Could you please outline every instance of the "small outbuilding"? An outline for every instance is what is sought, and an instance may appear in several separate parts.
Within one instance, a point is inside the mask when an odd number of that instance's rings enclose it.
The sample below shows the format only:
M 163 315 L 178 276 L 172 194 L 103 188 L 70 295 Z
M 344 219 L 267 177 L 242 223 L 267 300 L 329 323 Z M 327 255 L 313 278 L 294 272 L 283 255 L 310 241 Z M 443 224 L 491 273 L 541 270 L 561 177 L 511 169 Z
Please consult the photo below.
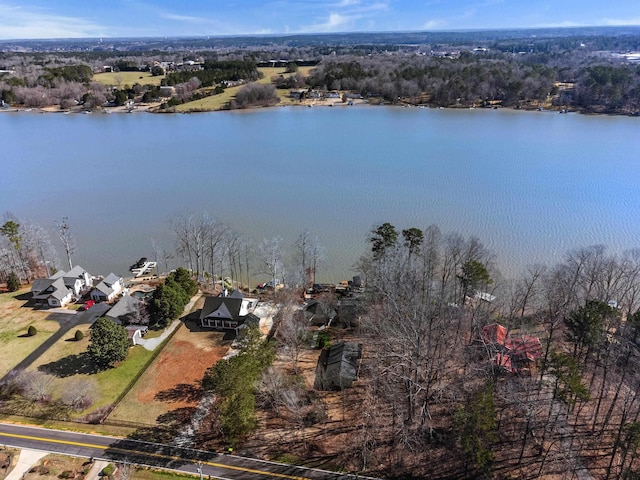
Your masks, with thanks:
M 358 372 L 358 360 L 362 358 L 362 352 L 361 345 L 351 342 L 341 342 L 322 351 L 317 364 L 314 388 L 318 390 L 340 390 L 351 387 L 353 383 L 357 378 Z

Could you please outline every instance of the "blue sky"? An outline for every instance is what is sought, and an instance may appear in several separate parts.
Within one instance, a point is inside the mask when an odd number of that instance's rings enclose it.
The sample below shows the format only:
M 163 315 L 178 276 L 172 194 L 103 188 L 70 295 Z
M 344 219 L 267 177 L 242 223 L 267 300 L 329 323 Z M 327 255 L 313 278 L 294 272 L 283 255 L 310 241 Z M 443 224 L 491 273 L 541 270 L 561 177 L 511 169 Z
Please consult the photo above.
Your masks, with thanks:
M 309 33 L 332 32 L 442 30 L 576 26 L 640 25 L 640 0 L 450 0 L 170 0 L 0 0 L 0 39 L 99 37 L 129 37 Z

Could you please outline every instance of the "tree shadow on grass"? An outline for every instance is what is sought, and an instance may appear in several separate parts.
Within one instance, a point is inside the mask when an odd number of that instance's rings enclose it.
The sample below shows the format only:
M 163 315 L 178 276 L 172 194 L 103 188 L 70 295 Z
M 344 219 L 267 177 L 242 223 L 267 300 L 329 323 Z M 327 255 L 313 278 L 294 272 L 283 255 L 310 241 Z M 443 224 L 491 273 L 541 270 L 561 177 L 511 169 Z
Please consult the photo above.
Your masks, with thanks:
M 85 374 L 89 375 L 98 373 L 100 370 L 95 364 L 89 355 L 85 352 L 82 353 L 68 356 L 53 362 L 39 366 L 38 370 L 48 374 L 63 378 L 79 374 Z
M 110 446 L 106 453 L 107 458 L 122 461 L 167 467 L 175 467 L 196 461 L 210 460 L 215 457 L 215 453 L 205 452 L 198 452 L 191 449 L 172 445 L 185 424 L 189 422 L 195 411 L 195 407 L 186 407 L 177 409 L 157 417 L 157 425 L 138 428 L 125 439 L 119 440 Z
M 155 396 L 155 399 L 159 401 L 174 402 L 180 401 L 191 402 L 197 402 L 202 398 L 203 392 L 201 387 L 191 384 L 181 383 L 169 389 L 158 392 Z

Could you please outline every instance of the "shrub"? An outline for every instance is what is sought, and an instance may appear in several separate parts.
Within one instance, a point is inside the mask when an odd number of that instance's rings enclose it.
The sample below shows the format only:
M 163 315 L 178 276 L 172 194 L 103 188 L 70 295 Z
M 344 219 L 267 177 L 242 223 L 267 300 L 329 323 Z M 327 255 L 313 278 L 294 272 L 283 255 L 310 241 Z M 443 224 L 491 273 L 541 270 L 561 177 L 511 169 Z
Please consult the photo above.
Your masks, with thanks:
M 31 325 L 28 328 L 28 333 L 27 331 L 28 336 L 34 336 L 37 334 L 37 330 L 35 326 Z
M 277 104 L 279 100 L 275 86 L 268 84 L 264 84 L 250 83 L 240 88 L 237 93 L 235 100 L 230 101 L 230 107 L 233 109 L 238 108 L 242 109 L 252 106 L 265 106 Z
M 84 335 L 82 331 L 78 330 L 76 330 L 74 336 L 75 341 L 81 341 L 84 337 Z
M 318 333 L 317 340 L 317 347 L 321 349 L 330 347 L 330 335 L 327 331 L 322 331 Z
M 110 464 L 103 468 L 102 472 L 101 472 L 103 476 L 112 476 L 115 472 L 116 468 L 115 468 L 114 464 L 110 463 Z
M 91 379 L 74 379 L 67 384 L 65 389 L 61 396 L 60 400 L 63 404 L 72 408 L 78 411 L 84 410 L 88 408 L 93 404 L 96 390 L 98 392 L 98 386 L 95 380 Z
M 15 272 L 11 272 L 8 277 L 7 282 L 7 288 L 9 292 L 13 292 L 17 291 L 20 287 L 20 281 Z

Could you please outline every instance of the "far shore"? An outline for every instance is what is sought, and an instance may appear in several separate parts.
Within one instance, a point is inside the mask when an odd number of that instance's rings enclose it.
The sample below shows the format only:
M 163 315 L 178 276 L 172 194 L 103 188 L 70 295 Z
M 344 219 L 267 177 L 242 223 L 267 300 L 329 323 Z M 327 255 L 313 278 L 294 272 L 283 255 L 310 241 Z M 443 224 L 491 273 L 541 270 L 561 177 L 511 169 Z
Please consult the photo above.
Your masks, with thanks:
M 425 104 L 391 103 L 380 101 L 372 101 L 365 99 L 355 99 L 345 102 L 335 99 L 309 99 L 297 102 L 278 103 L 270 106 L 254 106 L 241 109 L 234 109 L 233 111 L 253 111 L 268 108 L 297 107 L 330 107 L 377 106 L 404 108 L 448 109 L 457 110 L 480 109 L 486 110 L 533 111 L 561 113 L 577 113 L 591 115 L 630 116 L 633 117 L 640 116 L 638 113 L 619 113 L 586 111 L 553 107 L 506 107 L 499 105 L 476 106 L 462 105 L 444 107 Z M 62 110 L 56 105 L 38 108 L 18 107 L 0 108 L 0 113 L 22 113 L 20 112 L 47 114 L 136 114 L 145 113 L 168 114 L 182 114 L 224 112 L 232 111 L 224 108 L 213 109 L 195 108 L 190 110 L 178 111 L 169 109 L 160 111 L 161 102 L 146 104 L 138 104 L 132 109 L 123 106 L 115 107 L 103 107 L 99 109 L 87 110 L 80 108 L 69 110 Z

